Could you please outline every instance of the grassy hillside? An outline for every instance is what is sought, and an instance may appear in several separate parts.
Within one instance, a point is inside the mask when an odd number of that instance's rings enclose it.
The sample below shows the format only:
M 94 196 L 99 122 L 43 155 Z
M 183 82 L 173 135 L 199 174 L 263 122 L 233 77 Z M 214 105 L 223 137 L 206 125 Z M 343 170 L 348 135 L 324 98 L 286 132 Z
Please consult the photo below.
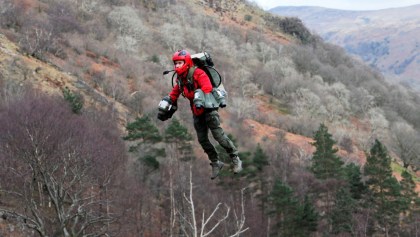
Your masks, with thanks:
M 68 210 L 75 216 L 83 214 L 69 207 L 78 206 L 85 215 L 81 218 L 69 218 L 75 229 L 80 228 L 85 220 L 100 216 L 103 226 L 92 225 L 86 230 L 96 233 L 105 232 L 113 236 L 176 236 L 199 229 L 201 220 L 194 226 L 189 226 L 193 217 L 189 211 L 194 206 L 197 215 L 218 210 L 209 225 L 226 214 L 226 218 L 214 232 L 215 236 L 229 236 L 245 230 L 243 236 L 258 236 L 278 227 L 268 220 L 281 220 L 282 213 L 273 214 L 275 185 L 279 180 L 291 188 L 297 205 L 305 204 L 310 196 L 312 204 L 322 213 L 334 203 L 323 198 L 332 196 L 327 187 L 339 187 L 341 180 L 318 180 L 310 170 L 312 156 L 315 149 L 312 145 L 314 133 L 322 123 L 327 126 L 339 150 L 337 154 L 346 165 L 355 164 L 361 167 L 366 163 L 366 155 L 376 138 L 387 146 L 394 161 L 412 174 L 419 167 L 418 150 L 420 119 L 419 97 L 408 89 L 388 84 L 379 73 L 350 57 L 339 47 L 329 44 L 310 34 L 299 19 L 271 15 L 245 1 L 186 1 L 181 0 L 143 1 L 118 0 L 110 1 L 65 1 L 27 0 L 23 1 L 1 1 L 0 6 L 0 54 L 1 118 L 12 124 L 1 128 L 11 136 L 1 136 L 1 157 L 6 171 L 15 164 L 9 163 L 10 157 L 25 157 L 20 164 L 29 172 L 18 173 L 26 179 L 17 185 L 0 185 L 0 212 L 4 217 L 0 222 L 0 234 L 10 234 L 9 224 L 22 227 L 24 236 L 35 228 L 24 224 L 21 217 L 6 211 L 13 207 L 40 229 L 34 232 L 58 233 L 65 237 L 63 226 L 70 226 L 61 210 Z M 157 104 L 171 89 L 171 75 L 163 76 L 162 71 L 172 69 L 171 55 L 181 47 L 193 52 L 208 51 L 212 56 L 216 67 L 224 78 L 224 85 L 228 92 L 228 107 L 220 110 L 222 125 L 238 146 L 244 161 L 245 173 L 235 178 L 226 170 L 216 182 L 210 182 L 208 160 L 196 140 L 188 101 L 180 97 L 179 109 L 171 120 L 164 123 L 156 119 Z M 37 170 L 38 165 L 22 165 L 32 157 L 37 162 L 47 158 L 84 160 L 88 157 L 101 158 L 79 166 L 86 168 L 86 178 L 66 190 L 69 194 L 63 198 L 60 208 L 52 208 L 56 202 L 48 188 L 56 183 L 39 178 L 45 170 Z M 69 102 L 62 98 L 66 88 L 84 103 L 81 112 L 74 117 L 59 109 Z M 69 170 L 65 162 L 57 162 L 60 172 L 50 174 L 66 186 L 70 176 L 59 176 Z M 24 136 L 29 134 L 59 134 L 61 124 L 68 139 L 43 140 L 43 136 Z M 3 192 L 12 187 L 24 187 L 32 196 L 19 195 L 15 200 L 12 193 Z M 171 130 L 174 126 L 190 136 L 171 140 Z M 329 229 L 326 216 L 320 216 L 317 234 Z M 20 136 L 41 139 L 39 143 L 31 139 L 12 139 L 14 133 L 22 132 Z M 95 141 L 97 145 L 86 142 L 90 136 L 109 139 Z M 57 122 L 46 107 L 57 108 Z M 10 111 L 16 111 L 15 123 L 10 122 Z M 138 132 L 136 139 L 128 139 L 129 132 Z M 24 144 L 27 149 L 14 149 L 5 140 L 18 147 Z M 38 164 L 50 171 L 47 161 Z M 32 217 L 39 212 L 44 222 Z M 227 155 L 221 152 L 221 159 L 228 163 Z M 48 95 L 40 99 L 32 94 Z M 126 152 L 120 152 L 122 140 Z M 37 204 L 26 206 L 29 199 Z M 361 229 L 363 224 L 361 219 L 356 222 Z M 82 129 L 90 132 L 84 138 Z M 12 107 L 25 104 L 19 110 Z M 42 150 L 42 144 L 52 144 Z M 60 120 L 64 113 L 69 119 Z M 78 120 L 83 126 L 73 125 Z M 117 163 L 112 157 L 120 157 Z M 54 150 L 64 151 L 57 155 Z M 71 135 L 72 126 L 76 132 Z

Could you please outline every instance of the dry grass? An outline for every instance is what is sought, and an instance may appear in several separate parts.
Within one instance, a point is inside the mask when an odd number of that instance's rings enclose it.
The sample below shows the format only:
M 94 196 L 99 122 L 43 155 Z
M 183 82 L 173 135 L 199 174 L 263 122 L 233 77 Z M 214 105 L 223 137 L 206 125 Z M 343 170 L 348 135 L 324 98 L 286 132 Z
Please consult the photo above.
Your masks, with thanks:
M 32 57 L 26 56 L 21 54 L 17 45 L 7 39 L 4 35 L 0 34 L 0 74 L 7 80 L 13 81 L 18 84 L 29 84 L 33 87 L 51 95 L 62 95 L 62 90 L 66 87 L 70 89 L 70 91 L 77 91 L 84 97 L 85 107 L 93 106 L 102 109 L 110 105 L 103 105 L 104 101 L 107 101 L 113 105 L 119 119 L 121 129 L 124 128 L 127 120 L 128 108 L 117 101 L 113 100 L 100 91 L 93 88 L 85 84 L 83 88 L 80 85 L 79 79 L 75 76 L 62 71 L 53 65 L 44 62 Z M 100 63 L 96 63 L 91 58 L 91 72 L 99 72 L 103 70 L 113 71 L 115 67 L 114 63 L 110 66 Z

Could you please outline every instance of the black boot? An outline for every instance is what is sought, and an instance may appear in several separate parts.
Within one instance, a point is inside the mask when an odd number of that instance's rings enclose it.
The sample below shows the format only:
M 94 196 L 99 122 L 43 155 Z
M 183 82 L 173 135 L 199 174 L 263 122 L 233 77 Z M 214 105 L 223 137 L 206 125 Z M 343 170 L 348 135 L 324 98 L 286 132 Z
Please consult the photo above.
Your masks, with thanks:
M 220 161 L 215 161 L 217 162 L 213 162 L 209 164 L 212 166 L 212 172 L 211 179 L 215 179 L 219 174 L 219 173 L 222 169 L 224 165 L 224 163 Z

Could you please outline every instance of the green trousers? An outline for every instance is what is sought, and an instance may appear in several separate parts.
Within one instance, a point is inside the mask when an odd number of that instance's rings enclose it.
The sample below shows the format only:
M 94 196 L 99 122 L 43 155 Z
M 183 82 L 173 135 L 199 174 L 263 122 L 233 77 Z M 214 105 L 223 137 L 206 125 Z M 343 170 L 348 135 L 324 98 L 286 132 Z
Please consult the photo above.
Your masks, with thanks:
M 218 154 L 214 146 L 210 141 L 208 136 L 209 130 L 214 138 L 226 151 L 231 157 L 237 155 L 238 155 L 238 151 L 233 142 L 229 139 L 220 125 L 220 119 L 217 110 L 207 111 L 203 114 L 199 116 L 194 116 L 194 127 L 196 131 L 198 140 L 203 149 L 211 162 L 216 162 L 219 158 Z

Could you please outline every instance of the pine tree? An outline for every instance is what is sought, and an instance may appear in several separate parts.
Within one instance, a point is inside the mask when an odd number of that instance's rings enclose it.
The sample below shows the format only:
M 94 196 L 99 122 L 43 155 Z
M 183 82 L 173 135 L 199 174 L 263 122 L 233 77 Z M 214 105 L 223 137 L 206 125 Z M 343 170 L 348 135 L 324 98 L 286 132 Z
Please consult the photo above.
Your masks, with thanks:
M 276 217 L 276 222 L 273 227 L 271 235 L 274 236 L 287 236 L 306 237 L 317 230 L 318 218 L 319 216 L 314 207 L 306 195 L 302 204 L 300 204 L 298 200 L 294 195 L 292 188 L 282 182 L 281 180 L 277 179 L 274 184 L 273 188 L 268 198 L 268 202 L 271 208 L 270 215 Z
M 83 102 L 84 104 L 83 97 L 79 94 L 77 94 L 70 91 L 68 87 L 65 87 L 62 91 L 64 99 L 68 102 L 69 102 L 73 113 L 80 114 L 83 107 Z
M 164 141 L 167 143 L 173 144 L 175 147 L 177 157 L 181 160 L 185 161 L 192 160 L 194 156 L 192 147 L 191 143 L 192 141 L 192 137 L 187 128 L 180 123 L 178 119 L 174 118 L 171 121 L 171 122 L 165 131 L 164 137 Z
M 266 176 L 263 172 L 264 171 L 264 167 L 269 165 L 268 157 L 267 155 L 261 147 L 260 144 L 258 144 L 255 151 L 253 155 L 252 162 L 247 166 L 248 174 L 248 178 L 249 180 L 257 182 L 260 190 L 262 191 L 262 195 L 267 195 L 265 194 Z
M 369 199 L 368 201 L 369 205 L 373 210 L 375 219 L 380 228 L 376 228 L 376 231 L 383 232 L 387 235 L 391 234 L 398 226 L 398 220 L 401 209 L 401 187 L 396 179 L 392 176 L 391 159 L 386 148 L 377 139 L 375 142 L 370 151 L 367 157 L 367 161 L 364 168 L 365 175 L 367 179 L 366 183 L 369 190 Z
M 258 144 L 254 152 L 253 156 L 252 163 L 247 166 L 247 171 L 249 171 L 247 176 L 248 180 L 257 184 L 254 189 L 258 194 L 256 197 L 261 201 L 260 205 L 262 216 L 263 223 L 266 219 L 265 215 L 267 202 L 266 198 L 268 194 L 267 181 L 267 175 L 263 172 L 265 167 L 269 165 L 269 159 L 267 155 L 262 148 L 260 144 Z
M 343 163 L 340 158 L 335 154 L 339 149 L 332 147 L 335 145 L 335 141 L 332 138 L 331 134 L 328 133 L 327 127 L 322 123 L 319 128 L 315 133 L 314 140 L 316 141 L 311 144 L 317 148 L 313 155 L 312 162 L 311 170 L 315 175 L 319 179 L 324 179 L 335 178 L 339 179 L 343 177 Z
M 260 144 L 258 144 L 255 150 L 252 155 L 252 159 L 246 161 L 246 167 L 244 171 L 248 179 L 252 180 L 258 179 L 257 175 L 262 173 L 265 166 L 269 165 L 267 153 L 266 155 L 263 149 L 262 149 Z
M 180 141 L 187 141 L 187 142 L 192 140 L 192 136 L 191 135 L 188 131 L 186 127 L 181 124 L 178 119 L 175 118 L 171 120 L 171 122 L 165 131 L 165 141 L 169 143 L 176 143 Z
M 416 229 L 418 228 L 416 219 L 418 218 L 420 212 L 419 205 L 419 200 L 418 195 L 415 191 L 416 185 L 411 174 L 405 169 L 402 173 L 402 179 L 400 183 L 402 190 L 402 208 L 403 214 L 402 224 L 401 228 L 406 236 L 416 236 Z
M 128 135 L 124 137 L 124 140 L 132 141 L 139 140 L 140 142 L 151 143 L 156 143 L 161 141 L 162 139 L 156 126 L 152 123 L 151 119 L 147 116 L 142 116 L 144 117 L 138 118 L 133 122 L 127 124 L 126 128 L 128 132 Z
M 411 174 L 406 170 L 405 169 L 402 173 L 402 179 L 400 183 L 401 185 L 403 201 L 403 205 L 402 207 L 403 211 L 407 211 L 411 209 L 414 202 L 418 195 L 415 191 L 416 185 Z
M 275 225 L 273 226 L 272 233 L 273 236 L 291 236 L 295 229 L 294 220 L 296 217 L 298 202 L 294 196 L 292 188 L 285 184 L 279 179 L 276 179 L 271 192 L 268 197 L 268 201 L 272 210 L 269 211 L 269 215 L 274 216 L 276 221 Z
M 269 165 L 268 157 L 265 153 L 263 149 L 262 149 L 260 144 L 258 144 L 256 149 L 254 153 L 253 163 L 255 167 L 256 167 L 258 171 L 263 171 L 263 168 L 268 165 Z
M 314 206 L 311 202 L 308 196 L 306 195 L 302 204 L 298 206 L 297 211 L 297 213 L 294 219 L 295 230 L 294 231 L 293 235 L 289 235 L 291 236 L 302 237 L 310 236 L 310 234 L 316 231 L 317 231 L 317 227 L 319 218 L 319 215 Z
M 144 117 L 138 118 L 133 122 L 127 124 L 126 129 L 129 133 L 122 139 L 129 141 L 136 142 L 135 144 L 130 146 L 129 151 L 138 154 L 138 162 L 144 163 L 145 165 L 153 170 L 159 169 L 159 163 L 156 157 L 163 157 L 165 154 L 164 150 L 155 147 L 155 144 L 159 142 L 163 139 L 158 130 L 156 126 L 152 123 L 151 119 L 147 116 L 142 116 Z
M 362 195 L 366 193 L 366 187 L 362 181 L 362 175 L 359 166 L 352 163 L 350 163 L 344 167 L 345 175 L 349 188 L 349 190 L 353 199 L 358 200 L 362 198 Z
M 348 233 L 353 234 L 353 215 L 352 215 L 356 205 L 355 201 L 352 197 L 351 192 L 345 187 L 341 187 L 338 191 L 336 195 L 336 203 L 331 216 L 332 228 L 332 232 L 335 234 L 344 233 Z
M 183 184 L 188 183 L 186 173 L 188 168 L 184 165 L 180 165 L 182 161 L 190 161 L 194 159 L 194 154 L 191 142 L 192 142 L 192 137 L 187 128 L 180 123 L 178 119 L 173 118 L 164 133 L 164 140 L 167 144 L 166 149 L 168 153 L 167 161 L 165 162 L 168 172 L 168 176 L 166 177 L 169 187 L 170 211 L 169 218 L 171 223 L 175 223 L 171 226 L 170 235 L 175 234 L 178 236 L 182 236 L 182 228 L 187 225 L 186 220 L 182 216 L 186 215 L 188 207 L 187 201 L 183 197 L 186 192 L 185 185 Z

